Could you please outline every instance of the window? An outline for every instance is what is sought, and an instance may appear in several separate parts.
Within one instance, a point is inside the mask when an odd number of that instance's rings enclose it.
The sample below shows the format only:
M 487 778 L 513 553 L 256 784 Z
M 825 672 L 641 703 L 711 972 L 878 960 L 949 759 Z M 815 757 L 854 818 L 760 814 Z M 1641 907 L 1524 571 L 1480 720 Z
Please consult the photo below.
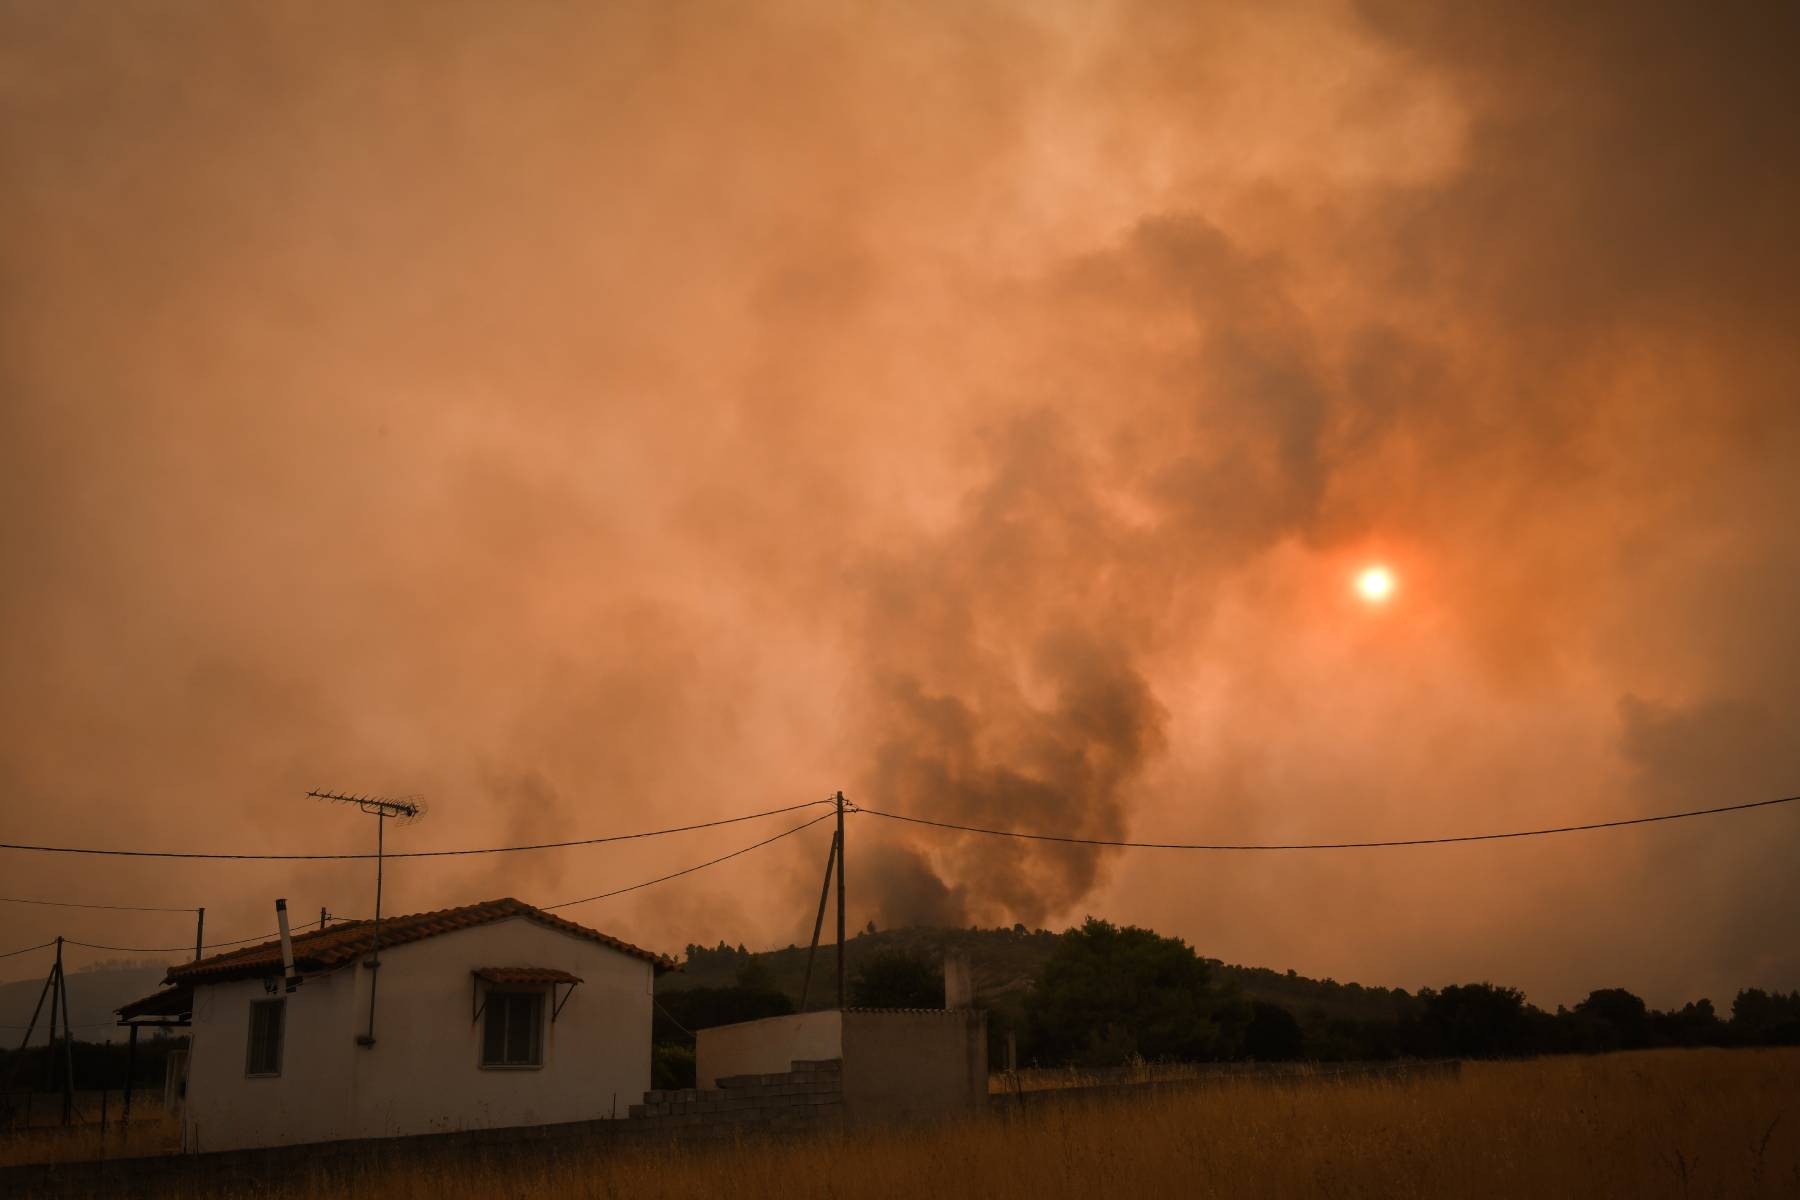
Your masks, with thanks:
M 486 996 L 482 1059 L 483 1067 L 535 1067 L 542 1065 L 542 1045 L 544 994 L 540 991 L 506 991 L 490 990 Z
M 284 1024 L 285 999 L 251 1002 L 246 1074 L 252 1076 L 275 1076 L 281 1073 Z

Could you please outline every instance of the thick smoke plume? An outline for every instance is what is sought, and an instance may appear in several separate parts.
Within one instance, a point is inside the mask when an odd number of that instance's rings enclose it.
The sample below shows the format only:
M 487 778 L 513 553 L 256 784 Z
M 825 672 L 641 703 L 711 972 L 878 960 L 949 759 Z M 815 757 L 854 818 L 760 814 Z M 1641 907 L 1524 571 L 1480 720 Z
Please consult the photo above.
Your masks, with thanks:
M 10 840 L 259 849 L 363 848 L 365 819 L 298 800 L 308 786 L 426 793 L 433 814 L 400 839 L 415 848 L 560 838 L 686 822 L 830 794 L 935 819 L 1110 838 L 1300 840 L 1486 831 L 1792 793 L 1799 768 L 1782 720 L 1800 707 L 1800 343 L 1796 15 L 1762 6 L 1339 3 L 670 6 L 662 3 L 121 5 L 0 3 L 0 617 L 9 636 L 0 713 L 0 820 Z M 1665 1004 L 1743 986 L 1800 987 L 1797 952 L 1758 933 L 1800 921 L 1790 819 L 1776 809 L 1732 822 L 1430 853 L 1201 859 L 990 840 L 854 818 L 851 920 L 1060 924 L 1092 911 L 1185 935 L 1211 955 L 1403 986 L 1495 977 L 1551 1003 L 1617 983 Z M 647 943 L 786 943 L 809 933 L 824 827 L 719 869 L 570 914 Z M 371 901 L 362 867 L 125 866 L 8 857 L 9 894 L 204 905 L 221 936 L 262 932 L 275 895 L 355 914 Z M 388 901 L 403 910 L 510 893 L 554 903 L 691 865 L 763 835 L 744 828 L 538 858 L 396 864 Z M 0 949 L 64 932 L 115 945 L 176 945 L 188 934 L 147 915 L 92 928 L 41 910 L 0 913 Z M 1377 557 L 1402 581 L 1385 611 L 1357 605 L 1346 580 Z

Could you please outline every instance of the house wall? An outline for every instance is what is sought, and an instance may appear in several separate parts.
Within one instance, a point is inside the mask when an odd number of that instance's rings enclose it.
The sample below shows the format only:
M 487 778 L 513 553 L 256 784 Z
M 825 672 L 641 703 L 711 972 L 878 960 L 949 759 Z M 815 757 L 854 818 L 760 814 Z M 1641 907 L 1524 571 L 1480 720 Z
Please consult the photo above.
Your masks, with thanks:
M 775 1017 L 698 1030 L 696 1034 L 696 1085 L 701 1089 L 715 1089 L 718 1078 L 751 1074 L 775 1074 L 789 1071 L 793 1062 L 834 1060 L 842 1057 L 843 1035 L 843 1014 L 834 1010 Z
M 246 1075 L 250 1004 L 273 998 L 259 979 L 195 987 L 185 1104 L 182 1108 L 182 1148 L 191 1152 L 324 1140 L 346 1136 L 342 1126 L 349 1102 L 353 1046 L 348 1035 L 355 983 L 347 972 L 310 979 L 299 991 L 287 997 L 282 1068 L 279 1076 L 250 1078 Z
M 858 1124 L 898 1122 L 938 1119 L 984 1111 L 987 1103 L 986 1013 L 978 1010 L 847 1010 L 843 1015 L 843 1096 L 847 1121 Z
M 367 1030 L 370 969 L 361 965 L 309 980 L 289 999 L 282 1076 L 250 1079 L 244 1073 L 250 1001 L 266 997 L 260 980 L 196 987 L 187 1120 L 191 1148 L 207 1150 L 623 1117 L 649 1087 L 653 967 L 644 960 L 516 918 L 382 950 L 374 1047 L 360 1047 L 354 1039 Z M 528 966 L 561 968 L 582 977 L 556 1021 L 546 1019 L 542 1068 L 489 1069 L 480 1066 L 481 1026 L 474 1018 L 473 967 Z

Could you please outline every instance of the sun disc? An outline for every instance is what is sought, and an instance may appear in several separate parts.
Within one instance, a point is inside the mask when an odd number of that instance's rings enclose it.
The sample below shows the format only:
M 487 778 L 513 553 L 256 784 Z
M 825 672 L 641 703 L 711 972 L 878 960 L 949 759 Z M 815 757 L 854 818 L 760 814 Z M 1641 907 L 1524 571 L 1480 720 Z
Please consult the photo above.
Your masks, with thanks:
M 1393 592 L 1395 585 L 1394 577 L 1387 568 L 1380 566 L 1372 566 L 1365 568 L 1356 578 L 1356 589 L 1366 601 L 1373 603 L 1384 603 Z

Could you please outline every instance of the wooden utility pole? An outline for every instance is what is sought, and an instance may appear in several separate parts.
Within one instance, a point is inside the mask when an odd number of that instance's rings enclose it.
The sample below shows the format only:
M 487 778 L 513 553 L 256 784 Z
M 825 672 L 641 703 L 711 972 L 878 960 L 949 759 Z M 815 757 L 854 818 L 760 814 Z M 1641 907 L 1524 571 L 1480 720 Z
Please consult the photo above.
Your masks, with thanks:
M 196 911 L 197 917 L 195 952 L 195 962 L 202 958 L 205 908 L 200 906 Z
M 820 898 L 811 942 L 809 948 L 800 1001 L 799 1011 L 804 1012 L 809 995 L 814 963 L 830 893 L 831 882 L 838 849 L 838 839 L 834 833 L 825 869 Z
M 127 1053 L 126 1072 L 120 1127 L 123 1141 L 129 1141 L 129 1124 L 134 1085 L 139 1026 L 134 1023 L 129 1026 L 129 1036 Z
M 63 1125 L 70 1125 L 73 1120 L 74 1096 L 73 1065 L 72 1059 L 73 1049 L 72 1027 L 68 1011 L 66 977 L 62 962 L 63 939 L 60 935 L 57 939 L 55 971 L 62 1013 L 65 1055 L 65 1069 L 63 1099 Z
M 839 791 L 835 795 L 837 816 L 836 837 L 837 916 L 838 945 L 837 950 L 837 993 L 838 1009 L 846 1009 L 845 959 L 846 915 L 845 870 L 845 828 L 844 824 L 845 800 L 843 793 Z

